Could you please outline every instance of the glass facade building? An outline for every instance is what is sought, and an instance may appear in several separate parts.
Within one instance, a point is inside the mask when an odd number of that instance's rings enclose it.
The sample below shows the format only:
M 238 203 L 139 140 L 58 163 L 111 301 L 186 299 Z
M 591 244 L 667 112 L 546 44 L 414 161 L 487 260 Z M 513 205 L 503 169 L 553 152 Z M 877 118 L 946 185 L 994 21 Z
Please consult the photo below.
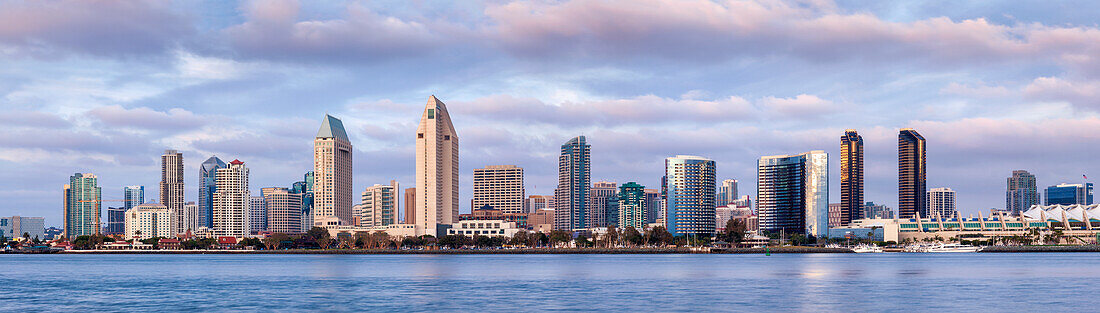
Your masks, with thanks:
M 635 182 L 629 182 L 620 186 L 618 196 L 618 204 L 617 208 L 618 218 L 618 226 L 623 228 L 628 227 L 633 227 L 636 229 L 644 229 L 648 222 L 648 210 L 647 195 L 645 187 Z
M 820 238 L 828 235 L 828 208 L 829 204 L 828 177 L 828 154 L 818 150 L 795 155 L 764 156 L 758 162 L 758 185 L 757 206 L 759 227 L 761 231 L 790 234 L 796 233 L 816 236 Z
M 144 190 L 144 186 L 127 186 L 123 188 L 123 209 L 128 210 L 137 206 L 145 203 Z
M 101 199 L 102 190 L 98 185 L 98 177 L 90 173 L 75 173 L 70 179 L 69 184 L 64 186 L 65 193 L 64 228 L 65 236 L 70 239 L 83 235 L 92 235 L 100 233 Z
M 715 234 L 716 172 L 716 163 L 712 160 L 696 156 L 679 155 L 675 157 L 670 157 L 665 159 L 667 197 L 665 223 L 668 231 L 674 236 L 683 235 L 709 236 Z
M 216 156 L 212 156 L 201 164 L 199 177 L 200 179 L 197 205 L 199 210 L 199 220 L 197 224 L 201 226 L 210 228 L 214 225 L 212 223 L 213 209 L 213 195 L 216 190 L 216 177 L 217 169 L 225 168 L 226 164 Z
M 1011 177 L 1007 178 L 1006 203 L 1006 207 L 1012 214 L 1017 216 L 1026 211 L 1032 206 L 1040 204 L 1035 176 L 1024 170 L 1014 170 Z
M 841 139 L 841 151 L 840 162 L 841 200 L 836 223 L 840 226 L 847 225 L 853 220 L 861 219 L 864 193 L 864 150 L 862 137 L 853 129 L 847 129 Z
M 1093 183 L 1077 184 L 1067 184 L 1063 183 L 1055 186 L 1050 186 L 1045 189 L 1045 205 L 1072 205 L 1076 204 L 1089 205 L 1093 203 Z
M 924 137 L 911 128 L 900 129 L 898 140 L 898 162 L 899 218 L 912 218 L 919 214 L 922 218 L 928 216 L 927 207 L 926 164 L 926 143 Z
M 588 197 L 591 177 L 590 164 L 590 146 L 586 141 L 585 136 L 579 136 L 571 139 L 561 146 L 561 153 L 559 157 L 559 167 L 558 184 L 555 190 L 555 206 L 554 229 L 570 231 L 578 229 L 588 228 Z

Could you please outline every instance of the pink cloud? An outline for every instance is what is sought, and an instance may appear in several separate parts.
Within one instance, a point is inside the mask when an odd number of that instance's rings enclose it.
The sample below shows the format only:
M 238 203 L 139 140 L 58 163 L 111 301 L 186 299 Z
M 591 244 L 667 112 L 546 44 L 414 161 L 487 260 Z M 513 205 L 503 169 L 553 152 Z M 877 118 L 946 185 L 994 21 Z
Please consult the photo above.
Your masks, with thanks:
M 60 51 L 72 51 L 97 55 L 128 55 L 163 52 L 171 49 L 183 38 L 192 34 L 194 30 L 188 19 L 174 11 L 169 3 L 157 1 L 17 1 L 0 3 L 0 49 L 6 46 L 16 53 L 38 56 L 56 54 Z
M 1068 102 L 1080 108 L 1092 110 L 1100 110 L 1100 81 L 1073 81 L 1056 77 L 1039 77 L 1034 80 L 1024 88 L 1024 96 L 1029 99 L 1044 101 L 1063 101 Z

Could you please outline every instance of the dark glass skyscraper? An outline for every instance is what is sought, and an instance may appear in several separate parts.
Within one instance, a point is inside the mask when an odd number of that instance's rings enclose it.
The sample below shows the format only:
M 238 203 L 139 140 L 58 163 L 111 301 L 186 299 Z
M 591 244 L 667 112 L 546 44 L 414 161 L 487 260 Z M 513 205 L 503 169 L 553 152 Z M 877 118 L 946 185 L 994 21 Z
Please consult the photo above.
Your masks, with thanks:
M 665 162 L 667 191 L 666 214 L 665 224 L 668 231 L 674 236 L 683 235 L 708 236 L 715 232 L 715 208 L 716 162 L 712 160 L 698 156 L 678 155 L 679 156 L 666 158 Z
M 1020 215 L 1021 212 L 1028 210 L 1031 206 L 1040 204 L 1035 176 L 1024 170 L 1014 170 L 1011 177 L 1007 178 L 1006 207 L 1013 215 Z
M 588 228 L 587 222 L 588 216 L 588 196 L 590 185 L 590 147 L 586 142 L 585 136 L 579 136 L 571 139 L 561 146 L 561 154 L 559 158 L 559 181 L 555 193 L 555 206 L 554 229 L 570 231 L 578 229 Z
M 898 138 L 898 162 L 899 218 L 912 218 L 916 216 L 927 217 L 926 155 L 926 145 L 925 138 L 911 128 L 905 128 L 900 130 Z
M 844 226 L 848 225 L 852 220 L 862 219 L 864 188 L 864 150 L 862 137 L 853 129 L 847 129 L 841 139 L 841 169 L 841 204 L 839 220 L 839 225 Z
M 1075 205 L 1073 204 L 1090 205 L 1093 203 L 1093 183 L 1077 184 L 1068 184 L 1064 183 L 1054 186 L 1049 186 L 1045 191 L 1046 205 Z
M 198 225 L 208 227 L 213 227 L 213 195 L 216 190 L 215 182 L 216 180 L 216 170 L 222 168 L 226 168 L 226 164 L 216 156 L 212 156 L 205 161 L 200 166 L 198 202 L 197 202 L 199 213 L 199 221 Z
M 758 163 L 757 196 L 758 224 L 761 231 L 777 233 L 783 232 L 787 235 L 796 234 L 812 235 L 821 238 L 828 235 L 828 155 L 823 151 L 811 151 L 796 155 L 788 155 L 766 156 L 759 159 Z

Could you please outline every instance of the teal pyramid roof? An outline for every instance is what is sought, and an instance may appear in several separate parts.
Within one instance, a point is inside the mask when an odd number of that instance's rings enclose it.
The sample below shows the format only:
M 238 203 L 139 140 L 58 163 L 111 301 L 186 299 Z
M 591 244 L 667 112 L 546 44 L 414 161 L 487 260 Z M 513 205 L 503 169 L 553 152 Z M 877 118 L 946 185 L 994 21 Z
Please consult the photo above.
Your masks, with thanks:
M 350 142 L 340 119 L 339 119 L 327 114 L 326 115 L 316 136 L 316 138 L 335 138 Z

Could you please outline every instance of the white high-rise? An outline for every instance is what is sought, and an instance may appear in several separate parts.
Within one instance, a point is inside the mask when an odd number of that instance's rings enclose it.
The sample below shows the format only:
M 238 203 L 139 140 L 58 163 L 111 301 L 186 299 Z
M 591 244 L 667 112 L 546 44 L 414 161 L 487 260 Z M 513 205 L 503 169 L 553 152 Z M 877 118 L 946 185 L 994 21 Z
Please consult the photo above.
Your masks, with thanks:
M 304 194 L 298 193 L 292 193 L 288 188 L 271 187 L 261 189 L 266 207 L 266 218 L 267 226 L 266 230 L 277 233 L 295 234 L 304 232 L 303 228 L 302 199 Z
M 213 232 L 215 236 L 223 236 L 244 237 L 250 235 L 249 212 L 250 197 L 248 180 L 250 172 L 240 160 L 234 160 L 225 168 L 217 169 L 216 178 L 216 190 L 213 196 Z
M 608 182 L 603 181 L 599 182 L 595 182 L 589 190 L 587 225 L 590 227 L 606 227 L 610 225 L 617 225 L 618 215 L 618 186 L 616 182 Z
M 151 203 L 140 205 L 126 212 L 124 220 L 126 239 L 147 239 L 155 237 L 175 237 L 173 222 L 174 223 L 172 211 L 162 204 Z
M 929 217 L 942 218 L 950 218 L 956 216 L 956 192 L 950 188 L 944 187 L 932 188 L 927 193 Z
M 266 203 L 263 196 L 250 196 L 249 215 L 249 228 L 250 232 L 265 231 L 267 230 L 267 218 Z
M 340 119 L 326 115 L 315 138 L 314 145 L 314 161 L 313 204 L 312 211 L 314 226 L 325 227 L 344 225 L 351 225 L 353 212 L 352 208 L 354 201 L 353 191 L 352 156 L 353 148 Z
M 166 206 L 173 216 L 172 217 L 173 234 L 179 233 L 184 227 L 183 213 L 184 197 L 184 169 L 182 153 L 175 150 L 166 150 L 161 157 L 162 163 L 162 173 L 160 185 L 160 200 L 162 205 Z
M 385 226 L 398 223 L 398 208 L 399 201 L 398 190 L 401 190 L 399 184 L 395 181 L 391 181 L 389 185 L 376 184 L 366 189 L 362 194 L 361 203 L 356 206 L 357 210 L 355 214 L 359 221 L 358 226 L 372 227 L 373 226 Z
M 722 206 L 726 206 L 738 199 L 738 181 L 735 179 L 727 179 L 722 181 L 718 187 L 716 201 L 716 206 L 720 207 Z
M 491 165 L 473 171 L 473 188 L 472 209 L 478 209 L 487 205 L 506 213 L 525 213 L 523 206 L 525 194 L 524 177 L 524 169 L 513 165 Z
M 453 125 L 445 104 L 432 95 L 429 98 L 423 112 L 417 131 L 416 144 L 415 185 L 416 197 L 416 223 L 428 234 L 436 234 L 437 224 L 450 224 L 457 222 L 459 213 L 459 139 Z
M 185 233 L 190 230 L 193 233 L 199 229 L 199 227 L 204 227 L 205 225 L 202 221 L 198 204 L 194 202 L 187 202 L 183 207 L 182 213 L 184 222 L 184 227 L 180 229 L 180 233 Z

